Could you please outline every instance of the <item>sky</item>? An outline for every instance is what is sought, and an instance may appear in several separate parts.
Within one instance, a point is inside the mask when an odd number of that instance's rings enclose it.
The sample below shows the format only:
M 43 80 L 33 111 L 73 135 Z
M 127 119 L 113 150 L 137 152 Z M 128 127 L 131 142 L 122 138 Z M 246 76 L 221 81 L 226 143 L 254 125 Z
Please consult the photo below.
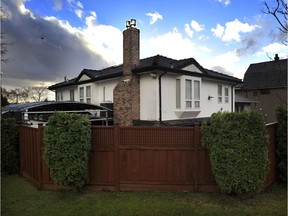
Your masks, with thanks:
M 278 53 L 280 58 L 287 58 L 287 47 L 282 43 L 285 38 L 273 16 L 263 13 L 263 0 L 147 0 L 143 1 L 117 0 L 2 0 L 1 4 L 2 10 L 1 15 L 2 19 L 1 28 L 4 38 L 2 42 L 13 43 L 7 47 L 9 52 L 3 57 L 9 59 L 8 63 L 1 63 L 2 85 L 5 89 L 32 86 L 47 86 L 64 81 L 64 77 L 71 79 L 77 77 L 84 68 L 95 70 L 122 63 L 123 32 L 127 20 L 136 19 L 137 27 L 140 31 L 140 59 L 160 54 L 167 57 L 176 59 L 193 58 L 205 68 L 211 69 L 243 79 L 245 72 L 251 63 L 269 61 Z M 275 0 L 267 0 L 268 5 L 274 6 Z

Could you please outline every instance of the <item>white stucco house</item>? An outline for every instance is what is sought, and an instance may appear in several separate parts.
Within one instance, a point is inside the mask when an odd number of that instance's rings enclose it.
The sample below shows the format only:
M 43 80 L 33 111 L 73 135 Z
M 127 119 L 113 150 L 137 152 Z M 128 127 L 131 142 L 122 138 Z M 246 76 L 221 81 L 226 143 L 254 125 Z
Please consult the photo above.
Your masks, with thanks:
M 215 112 L 222 111 L 232 112 L 235 108 L 235 85 L 242 82 L 240 79 L 214 71 L 206 69 L 202 66 L 193 58 L 178 60 L 158 55 L 143 59 L 139 59 L 139 35 L 140 31 L 134 26 L 128 26 L 123 33 L 123 64 L 99 70 L 95 70 L 83 69 L 78 77 L 50 86 L 49 89 L 55 92 L 56 100 L 85 102 L 97 105 L 113 103 L 115 121 L 124 125 L 132 125 L 131 120 L 150 121 L 163 121 L 209 117 Z M 129 121 L 122 121 L 125 117 Z

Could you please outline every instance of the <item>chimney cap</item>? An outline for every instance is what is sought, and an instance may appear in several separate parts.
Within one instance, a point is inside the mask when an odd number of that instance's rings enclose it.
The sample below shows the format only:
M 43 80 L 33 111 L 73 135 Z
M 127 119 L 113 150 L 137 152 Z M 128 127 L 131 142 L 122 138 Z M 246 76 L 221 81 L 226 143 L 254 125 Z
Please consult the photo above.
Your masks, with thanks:
M 133 19 L 126 21 L 126 28 L 135 27 L 136 27 L 136 19 Z

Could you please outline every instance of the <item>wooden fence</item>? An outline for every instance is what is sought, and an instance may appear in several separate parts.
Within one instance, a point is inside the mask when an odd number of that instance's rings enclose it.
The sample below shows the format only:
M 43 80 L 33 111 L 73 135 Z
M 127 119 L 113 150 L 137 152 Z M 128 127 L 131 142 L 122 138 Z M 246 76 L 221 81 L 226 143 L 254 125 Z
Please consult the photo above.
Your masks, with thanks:
M 211 167 L 208 151 L 201 144 L 201 133 L 199 125 L 192 127 L 128 127 L 110 126 L 106 127 L 96 126 L 91 126 L 92 134 L 92 147 L 89 162 L 89 182 L 85 187 L 97 190 L 114 190 L 118 191 L 133 190 L 171 190 L 212 192 L 217 190 Z M 49 170 L 43 157 L 44 145 L 43 141 L 44 127 L 33 128 L 25 126 L 20 126 L 20 149 L 21 173 L 43 189 L 56 189 L 60 187 L 54 185 L 52 180 L 49 174 Z M 270 170 L 264 185 L 267 186 L 276 180 L 276 161 L 275 157 L 276 135 L 276 124 L 267 126 L 267 129 L 270 135 L 269 154 L 270 164 Z

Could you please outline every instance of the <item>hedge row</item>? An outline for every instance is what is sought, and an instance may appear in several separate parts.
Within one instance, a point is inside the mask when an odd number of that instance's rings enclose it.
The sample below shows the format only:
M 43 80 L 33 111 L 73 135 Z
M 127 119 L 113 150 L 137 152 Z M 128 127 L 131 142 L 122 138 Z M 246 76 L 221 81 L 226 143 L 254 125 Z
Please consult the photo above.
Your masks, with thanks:
M 260 113 L 250 111 L 252 112 L 233 113 L 219 112 L 212 115 L 210 126 L 206 125 L 202 126 L 202 142 L 209 150 L 210 158 L 213 172 L 218 187 L 220 191 L 229 194 L 234 194 L 238 195 L 242 194 L 253 193 L 260 189 L 267 174 L 269 161 L 268 160 L 268 136 L 265 127 L 264 121 Z
M 56 184 L 66 186 L 71 186 L 75 188 L 79 188 L 88 182 L 88 157 L 91 146 L 91 131 L 89 119 L 83 115 L 69 114 L 62 112 L 57 112 L 52 116 L 50 117 L 44 131 L 44 138 L 45 146 L 44 157 L 48 164 L 52 178 Z

